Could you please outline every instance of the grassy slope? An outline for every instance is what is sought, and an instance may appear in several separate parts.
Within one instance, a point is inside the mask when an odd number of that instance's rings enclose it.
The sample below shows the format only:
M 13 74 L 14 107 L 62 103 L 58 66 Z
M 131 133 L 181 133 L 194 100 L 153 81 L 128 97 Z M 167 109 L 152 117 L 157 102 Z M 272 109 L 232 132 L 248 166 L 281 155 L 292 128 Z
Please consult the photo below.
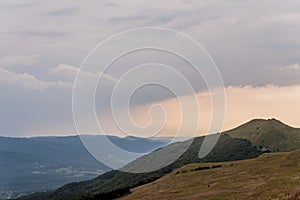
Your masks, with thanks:
M 235 138 L 242 138 L 249 139 L 254 145 L 262 147 L 269 147 L 274 152 L 278 151 L 283 152 L 295 150 L 300 148 L 300 128 L 294 128 L 290 127 L 275 119 L 266 120 L 260 119 L 255 119 L 234 129 L 224 132 L 225 133 Z
M 116 171 L 109 172 L 95 179 L 89 181 L 69 184 L 54 191 L 46 193 L 34 194 L 20 199 L 30 199 L 39 200 L 37 199 L 46 200 L 44 199 L 53 200 L 62 199 L 66 200 L 73 199 L 98 199 L 98 195 L 107 192 L 112 192 L 121 189 L 132 188 L 147 183 L 151 182 L 170 172 L 171 170 L 176 169 L 190 163 L 197 163 L 231 161 L 256 157 L 260 152 L 255 148 L 253 148 L 250 139 L 256 146 L 269 147 L 274 151 L 288 151 L 300 148 L 300 129 L 295 129 L 284 124 L 276 120 L 253 120 L 235 129 L 225 132 L 235 138 L 233 139 L 224 133 L 212 152 L 206 157 L 200 160 L 198 156 L 199 149 L 202 143 L 203 137 L 196 138 L 188 151 L 183 154 L 177 161 L 162 169 L 151 173 L 141 174 L 133 174 Z M 160 149 L 133 162 L 133 167 L 141 167 L 158 163 L 167 157 L 170 157 L 173 151 L 181 147 L 180 143 L 173 144 L 169 147 Z M 249 140 L 237 139 L 239 138 L 245 138 Z
M 300 199 L 300 150 L 289 153 L 280 153 L 264 154 L 257 158 L 242 161 L 238 161 L 219 163 L 223 167 L 219 168 L 194 171 L 198 166 L 207 166 L 216 165 L 216 163 L 210 164 L 190 164 L 178 169 L 156 181 L 133 189 L 131 194 L 122 198 L 122 200 L 145 199 L 143 200 L 152 199 L 192 199 L 213 199 L 217 200 L 236 199 L 242 200 L 245 199 L 249 200 L 264 199 Z
M 233 138 L 227 135 L 222 135 L 213 150 L 205 158 L 201 159 L 198 158 L 198 153 L 204 137 L 195 138 L 192 144 L 186 152 L 176 161 L 168 166 L 157 171 L 141 174 L 134 174 L 122 172 L 114 170 L 106 173 L 92 180 L 88 181 L 68 184 L 54 191 L 46 193 L 39 193 L 19 198 L 23 200 L 56 200 L 60 199 L 67 200 L 92 199 L 105 199 L 98 196 L 101 194 L 126 188 L 131 188 L 154 181 L 166 174 L 189 163 L 206 162 L 213 162 L 228 161 L 246 159 L 257 157 L 261 152 L 254 148 L 249 140 Z M 166 156 L 169 156 L 170 151 L 164 151 L 167 149 L 175 150 L 182 147 L 181 146 L 187 142 L 180 143 L 175 143 L 171 145 L 174 148 L 162 148 L 152 153 L 161 152 L 158 154 L 162 156 L 156 156 L 158 162 Z M 149 154 L 144 157 L 148 158 Z M 154 159 L 152 162 L 156 162 Z M 140 158 L 139 160 L 145 158 Z

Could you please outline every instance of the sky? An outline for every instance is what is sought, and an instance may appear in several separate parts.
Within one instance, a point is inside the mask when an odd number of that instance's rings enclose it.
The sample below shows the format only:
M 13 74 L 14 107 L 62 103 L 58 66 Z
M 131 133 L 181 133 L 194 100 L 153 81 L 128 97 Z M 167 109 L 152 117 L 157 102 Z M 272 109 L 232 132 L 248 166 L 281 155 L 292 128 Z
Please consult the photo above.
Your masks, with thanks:
M 84 59 L 96 45 L 112 35 L 129 29 L 141 27 L 159 27 L 173 29 L 188 35 L 201 44 L 209 53 L 218 67 L 223 79 L 227 98 L 224 130 L 232 128 L 254 118 L 276 118 L 292 126 L 300 127 L 300 108 L 299 104 L 300 72 L 300 2 L 296 0 L 281 1 L 277 0 L 260 1 L 256 0 L 245 1 L 227 0 L 205 0 L 139 1 L 135 0 L 121 1 L 45 1 L 29 0 L 25 1 L 9 0 L 1 0 L 0 5 L 0 93 L 0 135 L 5 136 L 68 135 L 76 134 L 72 111 L 72 88 L 76 74 Z M 107 126 L 105 130 L 111 134 L 122 134 L 106 115 L 109 104 L 101 103 L 101 99 L 112 86 L 132 66 L 157 59 L 176 66 L 195 87 L 200 106 L 201 122 L 198 132 L 203 134 L 207 128 L 211 114 L 209 95 L 202 82 L 185 63 L 169 55 L 145 50 L 130 56 L 116 64 L 105 76 L 104 88 L 97 93 L 97 114 Z M 165 106 L 168 116 L 161 135 L 172 135 L 180 122 L 176 118 L 180 112 L 176 111 L 175 99 L 171 94 L 161 88 L 154 87 L 141 91 L 131 103 L 133 118 L 142 125 L 149 122 L 148 107 L 154 104 L 160 104 Z M 189 99 L 192 95 L 188 93 L 181 93 L 183 99 Z M 86 74 L 89 78 L 99 76 Z M 89 118 L 85 123 L 89 126 Z

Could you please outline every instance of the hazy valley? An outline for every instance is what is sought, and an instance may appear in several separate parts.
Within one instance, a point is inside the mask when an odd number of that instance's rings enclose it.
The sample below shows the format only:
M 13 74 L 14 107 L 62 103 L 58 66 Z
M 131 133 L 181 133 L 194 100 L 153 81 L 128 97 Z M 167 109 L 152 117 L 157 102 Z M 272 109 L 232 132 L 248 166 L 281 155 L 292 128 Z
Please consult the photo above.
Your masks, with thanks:
M 71 136 L 69 137 L 46 137 L 24 138 L 14 138 L 0 137 L 0 198 L 9 198 L 34 192 L 43 191 L 54 189 L 68 183 L 91 179 L 111 169 L 102 164 L 90 155 L 81 142 L 78 136 Z M 145 153 L 153 150 L 165 145 L 168 140 L 156 140 L 137 138 L 133 137 L 121 138 L 113 136 L 108 136 L 112 142 L 122 147 L 128 148 L 128 150 Z M 99 138 L 100 136 L 87 136 Z

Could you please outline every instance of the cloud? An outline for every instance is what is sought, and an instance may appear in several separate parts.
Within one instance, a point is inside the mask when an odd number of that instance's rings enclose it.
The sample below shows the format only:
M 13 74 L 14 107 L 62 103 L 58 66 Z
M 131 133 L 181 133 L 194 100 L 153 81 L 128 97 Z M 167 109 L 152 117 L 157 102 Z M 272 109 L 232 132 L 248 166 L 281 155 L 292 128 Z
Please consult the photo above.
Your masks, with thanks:
M 49 77 L 54 80 L 45 81 L 38 78 L 32 74 L 26 73 L 17 73 L 0 68 L 0 90 L 1 92 L 0 107 L 1 112 L 0 117 L 0 135 L 13 136 L 44 135 L 67 135 L 76 134 L 72 113 L 72 91 L 74 78 L 79 69 L 73 66 L 61 64 L 49 71 Z M 86 82 L 92 79 L 98 79 L 98 74 L 83 72 L 83 77 L 86 78 Z M 104 75 L 105 83 L 110 84 L 116 79 L 109 75 Z M 101 91 L 105 93 L 107 91 Z
M 113 82 L 115 82 L 114 83 L 119 81 L 120 80 L 116 78 L 109 74 L 101 74 L 100 72 L 96 73 L 93 73 L 85 71 L 81 71 L 80 70 L 78 67 L 76 67 L 69 65 L 63 64 L 61 64 L 54 68 L 51 68 L 50 70 L 50 74 L 55 76 L 60 77 L 61 80 L 69 80 L 73 82 L 77 74 L 80 71 L 81 74 L 81 76 L 85 78 L 88 82 L 89 79 L 98 79 L 101 75 L 104 80 L 106 83 Z
M 72 7 L 67 3 L 54 0 L 42 3 L 34 2 L 22 9 L 3 10 L 1 19 L 3 23 L 2 32 L 0 36 L 2 55 L 9 56 L 13 53 L 21 56 L 25 52 L 31 54 L 38 53 L 42 55 L 35 65 L 48 67 L 55 66 L 59 63 L 70 63 L 78 67 L 86 54 L 97 44 L 113 34 L 132 28 L 144 26 L 159 26 L 179 30 L 191 36 L 204 45 L 220 68 L 224 78 L 226 85 L 259 85 L 272 84 L 282 85 L 298 83 L 298 77 L 292 77 L 286 73 L 282 74 L 280 80 L 276 75 L 278 65 L 287 65 L 294 62 L 298 62 L 299 56 L 297 52 L 300 46 L 298 38 L 300 31 L 299 13 L 300 3 L 292 0 L 283 5 L 277 0 L 262 3 L 256 0 L 250 2 L 225 0 L 217 1 L 204 0 L 200 2 L 196 0 L 178 1 L 153 2 L 137 1 L 124 2 L 118 1 L 105 2 L 93 1 L 88 4 L 80 2 L 73 2 Z M 4 5 L 20 5 L 23 3 L 4 1 Z
M 62 75 L 61 79 L 66 81 L 43 81 L 30 74 L 22 73 L 15 73 L 4 69 L 0 69 L 0 80 L 1 102 L 0 107 L 4 114 L 0 115 L 1 124 L 0 129 L 1 135 L 16 136 L 41 135 L 57 135 L 76 134 L 72 118 L 71 99 L 72 90 L 71 89 L 72 83 L 65 80 L 71 79 L 78 70 L 78 68 L 68 65 L 59 65 L 50 72 L 52 76 Z M 236 126 L 253 118 L 277 118 L 290 125 L 295 126 L 300 126 L 299 121 L 299 117 L 300 109 L 299 105 L 300 97 L 300 85 L 282 86 L 267 85 L 262 87 L 244 86 L 229 86 L 226 88 L 227 98 L 225 126 L 225 130 Z M 142 126 L 149 124 L 151 120 L 148 110 L 154 104 L 161 104 L 165 109 L 167 114 L 167 118 L 165 126 L 162 131 L 160 136 L 170 136 L 174 134 L 180 125 L 180 108 L 176 98 L 172 98 L 145 104 L 134 104 L 130 107 L 132 116 L 136 123 Z M 201 121 L 199 129 L 200 135 L 206 132 L 210 121 L 211 111 L 212 107 L 209 94 L 205 91 L 200 91 L 197 95 L 199 101 Z M 122 134 L 110 116 L 106 108 L 101 110 L 107 112 L 96 112 L 102 121 L 104 130 L 111 134 Z M 179 97 L 184 101 L 191 101 L 192 96 L 187 95 Z M 152 113 L 156 120 L 163 120 L 161 115 L 156 115 Z M 105 91 L 101 91 L 99 100 L 105 96 Z M 96 77 L 95 74 L 88 74 L 89 78 Z M 90 119 L 86 119 L 85 123 L 89 124 Z M 189 133 L 188 127 L 185 132 Z
M 36 64 L 39 57 L 39 55 L 35 55 L 29 56 L 31 55 L 26 56 L 22 55 L 10 55 L 5 57 L 0 60 L 0 66 L 8 67 L 9 66 L 31 66 Z
M 267 16 L 266 19 L 273 23 L 286 24 L 298 24 L 300 19 L 300 14 L 296 12 L 294 13 L 286 13 L 277 15 Z
M 0 68 L 0 83 L 3 85 L 7 85 L 29 89 L 44 91 L 51 87 L 55 87 L 59 88 L 70 89 L 73 87 L 73 83 L 79 68 L 65 64 L 61 64 L 56 67 L 49 70 L 51 79 L 55 79 L 55 81 L 44 81 L 39 79 L 33 75 L 28 73 L 17 73 Z M 81 72 L 83 77 L 87 82 L 92 79 L 98 79 L 101 74 L 99 73 Z M 104 78 L 104 83 L 107 84 L 118 82 L 119 80 L 108 74 L 102 74 L 102 78 Z
M 0 81 L 1 85 L 7 85 L 15 87 L 21 87 L 27 89 L 31 89 L 35 90 L 44 91 L 51 87 L 68 88 L 72 88 L 72 83 L 68 82 L 58 81 L 56 82 L 52 81 L 48 82 L 39 80 L 34 76 L 30 74 L 26 73 L 20 74 L 22 73 L 16 73 L 0 68 Z
M 74 80 L 79 69 L 80 68 L 76 68 L 76 67 L 64 64 L 61 64 L 56 67 L 50 69 L 50 74 L 58 77 L 63 80 L 65 80 L 74 81 Z
M 226 94 L 227 98 L 226 103 L 226 114 L 224 126 L 224 131 L 235 127 L 252 119 L 259 118 L 269 119 L 270 118 L 276 118 L 294 127 L 300 127 L 299 117 L 300 109 L 299 103 L 300 101 L 300 85 L 287 86 L 281 87 L 273 85 L 268 85 L 259 87 L 247 86 L 230 86 L 226 88 Z M 146 125 L 151 122 L 148 112 L 150 107 L 154 104 L 158 104 L 164 107 L 166 112 L 166 118 L 159 118 L 154 120 L 166 120 L 166 124 L 160 133 L 160 136 L 174 136 L 176 132 L 179 128 L 181 123 L 181 113 L 186 111 L 180 109 L 178 102 L 176 98 L 174 98 L 135 107 L 131 110 L 134 121 L 140 125 Z M 200 124 L 198 134 L 201 135 L 207 133 L 210 122 L 210 118 L 212 115 L 212 106 L 209 93 L 204 91 L 197 93 L 200 109 Z M 194 96 L 185 96 L 178 98 L 184 101 L 191 101 Z M 187 135 L 190 131 L 187 127 L 186 131 Z M 182 119 L 185 120 L 196 120 L 194 119 Z M 119 129 L 115 128 L 116 132 Z
M 37 38 L 38 37 L 50 39 L 48 38 L 60 38 L 66 36 L 67 34 L 63 32 L 47 30 L 15 30 L 17 31 L 9 32 L 5 32 L 5 34 L 9 35 L 13 35 L 19 37 Z
M 68 15 L 74 14 L 78 9 L 76 8 L 67 7 L 65 8 L 57 9 L 45 12 L 43 14 L 49 15 L 54 17 L 58 16 L 57 17 Z
M 300 70 L 300 65 L 297 63 L 283 67 L 280 68 L 280 70 Z
M 1 116 L 1 134 L 17 132 L 21 135 L 25 133 L 51 133 L 51 128 L 60 123 L 64 124 L 72 120 L 70 104 L 72 83 L 84 58 L 95 45 L 112 35 L 128 29 L 145 26 L 157 26 L 175 29 L 191 36 L 204 46 L 218 65 L 226 85 L 238 90 L 226 88 L 230 93 L 234 91 L 238 93 L 244 91 L 243 96 L 251 98 L 253 102 L 249 102 L 240 95 L 236 98 L 253 106 L 249 110 L 241 105 L 235 113 L 241 113 L 239 109 L 251 113 L 246 117 L 261 116 L 261 113 L 254 113 L 254 102 L 266 113 L 274 114 L 269 110 L 265 111 L 261 102 L 265 102 L 269 106 L 278 100 L 279 92 L 293 91 L 295 90 L 285 86 L 299 84 L 299 76 L 295 71 L 299 71 L 300 25 L 299 15 L 300 3 L 296 0 L 291 0 L 284 4 L 279 0 L 261 2 L 257 0 L 250 1 L 212 0 L 199 1 L 195 0 L 147 1 L 91 1 L 87 3 L 79 1 L 73 2 L 71 8 L 69 3 L 56 0 L 43 2 L 33 1 L 25 3 L 15 1 L 5 0 L 0 2 L 1 17 L 0 22 L 2 26 L 0 32 L 0 67 L 1 110 L 5 110 Z M 147 91 L 141 95 L 139 105 L 156 101 L 167 101 L 170 95 L 164 95 L 164 91 L 160 92 L 152 91 L 147 95 Z M 123 65 L 103 76 L 109 88 L 117 81 L 123 71 L 127 71 L 127 67 Z M 274 91 L 274 101 L 256 101 L 263 91 L 255 87 L 270 84 L 281 86 L 267 89 L 263 92 Z M 91 79 L 96 79 L 102 74 L 82 72 L 87 81 Z M 189 80 L 198 80 L 193 73 L 189 73 L 185 65 L 183 68 Z M 143 61 L 153 57 L 146 54 L 131 59 Z M 60 127 L 52 133 L 67 132 L 72 129 Z M 278 102 L 278 106 L 270 107 L 275 110 L 280 110 L 281 105 L 286 108 L 284 104 Z M 20 113 L 23 109 L 28 113 L 33 112 L 34 117 L 27 117 L 26 113 Z M 238 85 L 252 85 L 253 87 L 240 87 Z M 124 63 L 131 67 L 133 62 Z M 290 118 L 280 115 L 289 122 Z M 277 66 L 286 66 L 279 70 Z M 247 119 L 243 114 L 240 119 Z M 296 98 L 294 92 L 291 97 Z M 105 85 L 104 90 L 109 90 Z M 293 102 L 285 102 L 291 105 Z M 252 96 L 247 95 L 248 91 Z
M 73 83 L 76 76 L 79 70 L 79 68 L 69 65 L 61 64 L 56 67 L 50 69 L 48 77 L 53 80 L 46 81 L 38 79 L 37 77 L 31 74 L 27 73 L 17 73 L 7 70 L 3 68 L 0 68 L 0 83 L 3 85 L 7 85 L 29 89 L 44 91 L 51 87 L 55 87 L 59 88 L 70 89 L 73 87 Z M 104 74 L 87 72 L 81 72 L 82 76 L 86 82 L 93 80 L 97 80 L 101 74 L 105 84 L 109 84 L 118 82 L 118 79 L 108 74 Z

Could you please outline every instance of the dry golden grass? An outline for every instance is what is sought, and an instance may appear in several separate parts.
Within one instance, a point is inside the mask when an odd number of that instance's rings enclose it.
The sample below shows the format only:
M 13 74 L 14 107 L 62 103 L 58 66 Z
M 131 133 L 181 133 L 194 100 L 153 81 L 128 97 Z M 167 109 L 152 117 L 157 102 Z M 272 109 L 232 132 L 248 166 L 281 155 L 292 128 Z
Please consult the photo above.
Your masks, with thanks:
M 163 200 L 168 199 L 199 200 L 203 199 L 216 200 L 224 200 L 228 199 L 233 200 L 241 200 L 245 199 L 249 200 L 260 199 L 266 200 L 271 199 L 278 199 L 291 200 L 300 199 L 300 150 L 288 153 L 279 153 L 265 154 L 257 158 L 249 160 L 220 163 L 202 164 L 190 164 L 178 169 L 156 181 L 133 189 L 131 194 L 120 199 L 131 200 L 135 199 L 152 200 L 159 199 Z M 223 165 L 219 168 L 209 169 L 195 171 L 195 169 L 201 166 L 212 166 L 214 165 Z

